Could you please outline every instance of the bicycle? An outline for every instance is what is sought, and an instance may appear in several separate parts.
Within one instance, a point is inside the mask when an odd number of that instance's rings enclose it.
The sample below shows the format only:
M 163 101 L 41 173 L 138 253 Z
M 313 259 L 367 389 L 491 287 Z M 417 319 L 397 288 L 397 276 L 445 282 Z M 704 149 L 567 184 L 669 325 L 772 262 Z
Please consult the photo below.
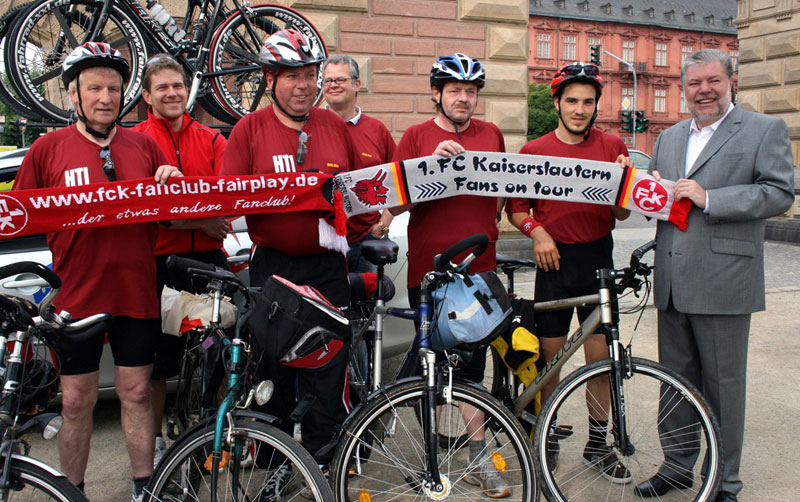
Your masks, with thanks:
M 645 294 L 633 312 L 642 310 L 649 296 L 651 266 L 641 262 L 643 255 L 656 246 L 652 241 L 633 251 L 628 267 L 619 270 L 603 269 L 598 271 L 600 285 L 597 294 L 533 304 L 536 312 L 590 305 L 597 305 L 588 318 L 569 337 L 562 350 L 553 357 L 524 392 L 519 393 L 521 386 L 512 373 L 496 357 L 493 391 L 505 401 L 524 422 L 535 424 L 534 441 L 538 473 L 543 493 L 549 501 L 633 500 L 633 485 L 654 476 L 661 465 L 663 457 L 659 434 L 683 438 L 682 449 L 698 451 L 705 459 L 704 465 L 691 474 L 693 487 L 670 494 L 670 500 L 712 501 L 721 480 L 721 442 L 717 419 L 701 394 L 685 379 L 654 361 L 633 357 L 631 345 L 623 346 L 620 340 L 618 323 L 612 314 L 612 299 L 629 288 L 637 295 L 644 286 Z M 585 462 L 584 453 L 588 438 L 587 421 L 589 407 L 599 403 L 587 385 L 598 378 L 608 382 L 611 390 L 610 443 L 604 455 L 616 455 L 631 472 L 633 483 L 615 484 L 607 481 L 597 463 Z M 610 357 L 584 366 L 564 377 L 543 404 L 537 418 L 526 412 L 524 408 L 588 338 L 598 332 L 605 332 Z M 679 408 L 692 409 L 695 418 L 693 431 L 659 431 L 658 426 L 667 414 Z M 513 293 L 513 270 L 531 263 L 509 259 L 499 266 L 508 270 L 510 289 Z
M 229 7 L 225 0 L 189 0 L 182 26 L 169 28 L 173 36 L 136 0 L 43 0 L 34 3 L 27 11 L 18 15 L 7 35 L 4 54 L 11 84 L 27 107 L 22 114 L 68 124 L 72 116 L 70 99 L 61 82 L 61 64 L 74 47 L 89 41 L 107 42 L 120 51 L 130 64 L 132 77 L 123 90 L 123 116 L 132 110 L 140 99 L 144 67 L 152 54 L 169 53 L 183 66 L 191 81 L 187 110 L 191 110 L 196 102 L 217 118 L 231 124 L 246 114 L 257 109 L 266 90 L 266 83 L 258 59 L 261 45 L 269 35 L 281 29 L 292 28 L 300 30 L 327 53 L 321 37 L 309 20 L 295 10 L 280 5 L 266 4 L 253 5 L 237 0 Z M 155 0 L 148 0 L 148 10 L 159 4 Z M 183 38 L 177 37 L 182 32 L 189 33 Z
M 453 373 L 453 368 L 469 356 L 466 350 L 446 351 L 443 360 L 437 362 L 436 353 L 429 347 L 432 315 L 431 291 L 465 273 L 473 259 L 486 249 L 489 239 L 484 235 L 477 235 L 453 245 L 436 260 L 435 271 L 426 274 L 421 287 L 420 306 L 415 309 L 387 309 L 380 298 L 382 282 L 378 281 L 379 299 L 367 325 L 376 322 L 372 367 L 374 392 L 350 415 L 343 426 L 331 465 L 332 481 L 337 500 L 393 500 L 398 497 L 467 500 L 480 500 L 486 496 L 476 477 L 497 470 L 508 484 L 508 491 L 500 495 L 516 500 L 533 500 L 537 492 L 533 461 L 529 443 L 516 418 L 482 386 L 460 381 Z M 394 383 L 384 387 L 380 386 L 381 319 L 383 315 L 393 315 L 420 320 L 420 327 Z M 375 241 L 363 245 L 362 251 L 370 262 L 377 262 L 380 276 L 383 265 L 396 259 L 397 248 L 389 241 Z M 468 457 L 465 438 L 480 440 L 481 432 L 485 434 L 485 447 L 472 458 Z M 469 249 L 473 250 L 462 263 L 456 266 L 449 262 L 453 257 Z M 422 365 L 422 376 L 414 376 L 416 360 Z M 462 412 L 464 407 L 477 411 Z
M 0 448 L 0 501 L 23 499 L 30 500 L 52 500 L 62 502 L 87 502 L 86 496 L 56 469 L 30 456 L 30 446 L 21 436 L 39 428 L 44 439 L 54 439 L 64 421 L 58 413 L 41 413 L 21 422 L 22 415 L 31 410 L 35 413 L 45 407 L 58 391 L 58 373 L 48 356 L 54 355 L 57 364 L 58 347 L 65 337 L 75 341 L 101 335 L 107 328 L 112 317 L 107 314 L 98 314 L 72 323 L 67 312 L 56 313 L 52 305 L 62 281 L 55 273 L 40 264 L 32 262 L 20 262 L 0 268 L 0 278 L 25 273 L 33 274 L 46 281 L 53 288 L 38 306 L 24 299 L 0 295 L 0 372 L 3 384 L 0 396 L 0 429 L 3 433 Z
M 212 295 L 214 308 L 211 321 L 203 330 L 205 344 L 215 344 L 224 350 L 227 381 L 226 392 L 214 415 L 200 420 L 182 434 L 169 449 L 157 467 L 145 492 L 145 501 L 206 500 L 285 500 L 304 486 L 318 502 L 333 501 L 333 496 L 322 472 L 313 458 L 297 441 L 273 425 L 275 418 L 248 409 L 253 400 L 260 404 L 267 403 L 274 387 L 270 381 L 255 382 L 255 369 L 258 363 L 252 356 L 246 337 L 246 323 L 252 312 L 253 298 L 251 292 L 234 273 L 194 260 L 172 256 L 166 261 L 169 268 L 186 273 L 197 287 L 204 287 Z M 239 292 L 245 297 L 243 311 L 237 319 L 234 333 L 231 338 L 220 328 L 219 306 L 223 296 Z

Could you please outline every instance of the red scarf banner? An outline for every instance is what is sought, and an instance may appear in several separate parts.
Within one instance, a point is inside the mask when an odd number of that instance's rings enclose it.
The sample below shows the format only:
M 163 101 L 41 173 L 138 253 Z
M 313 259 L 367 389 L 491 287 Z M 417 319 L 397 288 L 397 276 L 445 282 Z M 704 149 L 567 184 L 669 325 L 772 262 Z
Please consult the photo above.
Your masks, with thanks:
M 149 178 L 67 187 L 27 190 L 0 193 L 0 239 L 48 232 L 124 224 L 254 214 L 317 210 L 332 212 L 330 175 L 319 173 L 283 173 L 266 175 L 203 177 L 172 177 L 163 186 Z

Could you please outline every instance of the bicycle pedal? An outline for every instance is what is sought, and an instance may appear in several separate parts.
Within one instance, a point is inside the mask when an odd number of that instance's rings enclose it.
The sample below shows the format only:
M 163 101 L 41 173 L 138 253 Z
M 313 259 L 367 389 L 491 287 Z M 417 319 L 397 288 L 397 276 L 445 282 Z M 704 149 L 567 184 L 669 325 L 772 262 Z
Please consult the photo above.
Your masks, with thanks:
M 569 437 L 573 434 L 573 426 L 569 425 L 559 425 L 552 429 L 551 437 L 555 439 L 560 440 L 565 439 Z

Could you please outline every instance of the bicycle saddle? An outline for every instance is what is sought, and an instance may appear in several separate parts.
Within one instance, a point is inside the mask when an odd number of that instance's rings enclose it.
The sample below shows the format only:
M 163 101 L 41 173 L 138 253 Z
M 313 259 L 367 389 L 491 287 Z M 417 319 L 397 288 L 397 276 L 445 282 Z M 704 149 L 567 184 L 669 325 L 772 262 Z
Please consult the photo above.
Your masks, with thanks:
M 376 240 L 364 241 L 361 246 L 361 253 L 367 261 L 376 265 L 385 265 L 389 263 L 396 263 L 399 245 L 391 240 L 382 239 Z

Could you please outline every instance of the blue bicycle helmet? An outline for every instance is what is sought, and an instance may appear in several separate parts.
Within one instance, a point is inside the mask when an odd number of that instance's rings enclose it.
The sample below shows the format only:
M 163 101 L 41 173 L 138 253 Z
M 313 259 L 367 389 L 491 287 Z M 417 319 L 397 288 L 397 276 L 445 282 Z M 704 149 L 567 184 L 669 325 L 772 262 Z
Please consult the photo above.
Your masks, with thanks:
M 472 82 L 476 83 L 479 89 L 483 88 L 485 84 L 485 72 L 482 63 L 475 58 L 471 58 L 461 53 L 457 53 L 451 56 L 445 56 L 439 57 L 432 67 L 430 74 L 430 85 L 441 89 L 447 81 L 455 81 Z

